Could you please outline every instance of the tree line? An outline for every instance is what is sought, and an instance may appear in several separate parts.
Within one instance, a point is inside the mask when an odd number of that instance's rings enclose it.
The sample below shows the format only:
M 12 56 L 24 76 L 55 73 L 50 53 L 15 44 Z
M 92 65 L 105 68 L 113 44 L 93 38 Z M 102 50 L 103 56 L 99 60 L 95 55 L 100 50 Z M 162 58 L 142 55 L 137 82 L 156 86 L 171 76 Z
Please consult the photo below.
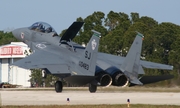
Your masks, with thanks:
M 91 31 L 92 29 L 96 30 L 100 32 L 102 36 L 100 40 L 100 44 L 99 51 L 101 52 L 122 56 L 126 56 L 131 45 L 134 40 L 137 33 L 134 31 L 137 31 L 143 34 L 144 36 L 143 44 L 142 48 L 141 59 L 144 60 L 155 62 L 172 65 L 174 66 L 173 74 L 175 74 L 177 78 L 179 74 L 180 64 L 179 60 L 180 58 L 179 53 L 180 55 L 180 26 L 172 23 L 171 22 L 167 22 L 159 23 L 151 17 L 145 16 L 139 17 L 141 16 L 137 13 L 132 13 L 129 15 L 125 13 L 121 12 L 116 12 L 110 11 L 107 15 L 107 16 L 102 12 L 95 12 L 91 15 L 90 15 L 83 19 L 82 17 L 77 18 L 77 21 L 81 21 L 85 22 L 85 23 L 79 33 L 75 38 L 74 41 L 80 44 L 82 44 L 83 41 L 86 45 L 89 40 L 92 34 Z M 146 70 L 147 74 L 162 74 L 167 72 L 158 72 L 161 70 L 157 70 L 157 72 L 154 72 L 154 70 Z
M 134 40 L 137 33 L 136 34 L 136 30 L 144 35 L 143 46 L 142 45 L 141 59 L 143 60 L 166 64 L 174 66 L 174 67 L 173 71 L 162 70 L 154 69 L 144 69 L 146 75 L 156 75 L 173 74 L 175 77 L 173 81 L 170 82 L 179 86 L 180 82 L 180 47 L 180 26 L 172 23 L 170 22 L 165 22 L 159 23 L 154 19 L 150 17 L 146 16 L 140 16 L 139 13 L 133 12 L 129 15 L 125 13 L 121 12 L 117 12 L 111 11 L 106 15 L 102 12 L 98 11 L 99 12 L 95 12 L 83 19 L 82 17 L 77 18 L 76 20 L 85 22 L 83 26 L 76 37 L 75 37 L 74 41 L 80 44 L 87 43 L 92 35 L 91 29 L 92 30 L 93 29 L 100 32 L 102 36 L 100 40 L 100 42 L 99 51 L 102 52 L 125 57 L 128 52 L 129 49 Z M 60 34 L 60 36 L 64 33 L 66 29 Z
M 106 15 L 102 12 L 98 11 L 93 13 L 85 18 L 80 17 L 75 20 L 85 22 L 83 26 L 77 35 L 73 40 L 74 41 L 80 44 L 87 43 L 92 35 L 91 29 L 92 30 L 93 29 L 100 32 L 102 37 L 101 36 L 100 42 L 99 51 L 102 52 L 125 57 L 131 45 L 134 40 L 136 35 L 136 30 L 144 35 L 144 37 L 141 55 L 141 59 L 143 60 L 161 63 L 166 64 L 173 65 L 174 67 L 173 71 L 162 70 L 154 69 L 144 69 L 147 76 L 148 75 L 154 75 L 173 74 L 175 77 L 173 81 L 176 85 L 180 85 L 180 30 L 180 26 L 172 23 L 170 22 L 165 22 L 159 23 L 154 19 L 150 17 L 146 16 L 140 16 L 139 13 L 133 12 L 129 15 L 125 13 L 121 12 L 117 12 L 111 11 Z M 5 33 L 2 31 L 0 31 L 0 45 L 8 44 L 13 41 L 17 41 L 13 36 L 11 32 L 9 33 Z M 66 30 L 66 29 L 64 29 L 60 34 L 61 37 Z

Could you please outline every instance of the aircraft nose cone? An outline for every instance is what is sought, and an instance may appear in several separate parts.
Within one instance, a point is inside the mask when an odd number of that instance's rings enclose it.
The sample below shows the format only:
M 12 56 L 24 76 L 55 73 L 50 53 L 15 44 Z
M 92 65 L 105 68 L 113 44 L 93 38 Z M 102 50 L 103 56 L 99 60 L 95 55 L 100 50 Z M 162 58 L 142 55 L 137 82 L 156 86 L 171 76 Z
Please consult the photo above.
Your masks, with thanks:
M 19 29 L 16 29 L 12 31 L 12 33 L 16 39 L 17 38 L 19 41 L 20 39 L 20 34 L 21 36 Z

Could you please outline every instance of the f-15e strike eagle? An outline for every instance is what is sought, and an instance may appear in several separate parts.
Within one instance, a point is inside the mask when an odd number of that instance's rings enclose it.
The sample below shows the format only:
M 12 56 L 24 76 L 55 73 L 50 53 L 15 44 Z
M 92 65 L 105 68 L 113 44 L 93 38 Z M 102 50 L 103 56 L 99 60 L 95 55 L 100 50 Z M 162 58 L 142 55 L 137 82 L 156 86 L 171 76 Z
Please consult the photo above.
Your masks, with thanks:
M 32 26 L 23 28 L 19 28 L 12 31 L 13 35 L 19 40 L 23 42 L 29 46 L 33 53 L 27 57 L 16 62 L 12 65 L 27 69 L 41 69 L 47 73 L 45 74 L 51 74 L 59 77 L 60 80 L 56 81 L 55 86 L 55 92 L 62 92 L 63 87 L 62 80 L 65 80 L 72 84 L 81 85 L 89 84 L 89 90 L 91 93 L 96 92 L 98 86 L 108 86 L 112 85 L 117 86 L 126 86 L 141 85 L 160 81 L 173 78 L 173 75 L 155 76 L 146 76 L 139 78 L 138 75 L 141 74 L 145 74 L 143 68 L 159 69 L 172 70 L 173 66 L 145 61 L 140 60 L 141 49 L 142 45 L 142 39 L 144 36 L 138 32 L 133 43 L 126 57 L 122 57 L 104 53 L 98 52 L 99 40 L 101 35 L 99 32 L 92 30 L 93 34 L 87 46 L 84 47 L 72 41 L 72 40 L 76 35 L 82 26 L 84 22 L 74 22 L 66 31 L 62 37 L 59 37 L 54 29 L 48 24 L 44 22 L 35 22 Z

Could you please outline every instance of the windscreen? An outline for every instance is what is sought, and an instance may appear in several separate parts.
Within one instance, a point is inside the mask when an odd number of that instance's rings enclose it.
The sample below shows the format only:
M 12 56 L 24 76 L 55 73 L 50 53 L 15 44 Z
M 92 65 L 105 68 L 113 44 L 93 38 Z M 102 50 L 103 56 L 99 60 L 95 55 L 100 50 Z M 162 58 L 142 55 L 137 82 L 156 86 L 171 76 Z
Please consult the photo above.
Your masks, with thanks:
M 51 33 L 52 32 L 57 34 L 55 30 L 54 31 L 53 27 L 48 24 L 44 22 L 37 22 L 35 23 L 29 27 L 31 30 L 40 31 L 38 32 L 47 33 Z

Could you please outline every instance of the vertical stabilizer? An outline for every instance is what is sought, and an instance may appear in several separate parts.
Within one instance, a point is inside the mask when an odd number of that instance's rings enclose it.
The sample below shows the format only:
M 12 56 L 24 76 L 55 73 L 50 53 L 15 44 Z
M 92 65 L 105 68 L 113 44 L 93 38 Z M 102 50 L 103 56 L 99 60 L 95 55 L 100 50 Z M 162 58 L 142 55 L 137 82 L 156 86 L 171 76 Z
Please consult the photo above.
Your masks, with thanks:
M 99 32 L 92 30 L 93 34 L 87 46 L 82 54 L 82 55 L 79 61 L 78 70 L 79 70 L 85 75 L 89 76 L 93 76 L 95 75 L 95 71 L 97 56 L 99 44 L 100 34 Z
M 138 73 L 140 64 L 139 65 L 140 61 L 140 58 L 142 46 L 142 41 L 144 36 L 140 33 L 136 32 L 139 34 L 137 34 L 135 39 L 129 50 L 129 51 L 123 63 L 120 68 L 130 79 L 131 82 L 137 84 L 141 84 L 137 78 L 138 77 Z

